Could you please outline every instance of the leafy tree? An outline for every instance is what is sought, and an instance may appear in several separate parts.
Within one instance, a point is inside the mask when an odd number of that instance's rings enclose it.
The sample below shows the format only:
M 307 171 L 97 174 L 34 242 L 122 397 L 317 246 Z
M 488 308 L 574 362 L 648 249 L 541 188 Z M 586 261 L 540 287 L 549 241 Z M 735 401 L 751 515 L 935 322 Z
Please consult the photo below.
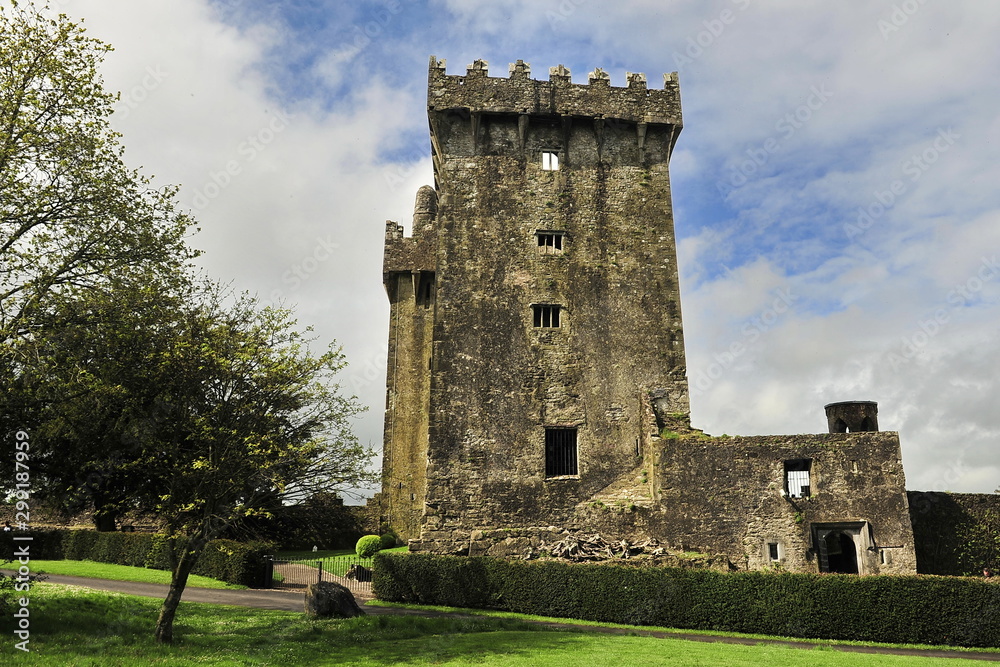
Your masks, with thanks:
M 158 289 L 153 282 L 142 289 L 121 289 L 69 299 L 52 312 L 53 320 L 31 341 L 35 362 L 25 390 L 45 400 L 32 441 L 39 496 L 59 497 L 72 504 L 93 503 L 97 519 L 111 519 L 130 509 L 159 516 L 173 547 L 171 585 L 155 631 L 159 641 L 172 641 L 172 622 L 189 574 L 207 542 L 288 499 L 300 499 L 353 489 L 373 479 L 367 468 L 370 454 L 351 433 L 351 418 L 361 410 L 354 398 L 342 396 L 335 376 L 346 363 L 336 347 L 315 356 L 287 310 L 260 307 L 255 298 L 232 298 L 221 288 L 205 285 L 179 292 Z
M 981 574 L 984 569 L 995 573 L 1000 567 L 1000 512 L 993 509 L 982 509 L 968 514 L 967 518 L 957 526 L 956 534 L 959 563 L 965 574 L 975 576 Z
M 363 508 L 345 506 L 342 498 L 334 493 L 320 492 L 293 504 L 284 504 L 277 498 L 266 509 L 266 515 L 251 518 L 227 536 L 240 539 L 278 542 L 286 549 L 306 549 L 316 546 L 321 549 L 340 549 L 353 547 L 364 531 L 364 517 L 358 510 Z
M 355 399 L 342 396 L 334 376 L 346 365 L 339 350 L 332 347 L 323 355 L 313 356 L 303 335 L 296 331 L 288 311 L 270 308 L 259 309 L 255 300 L 244 297 L 226 308 L 217 294 L 189 315 L 189 327 L 163 363 L 162 400 L 173 408 L 165 422 L 150 429 L 156 435 L 145 448 L 146 464 L 156 482 L 135 498 L 140 505 L 163 518 L 168 536 L 187 536 L 186 547 L 175 556 L 171 587 L 157 623 L 157 640 L 171 642 L 173 618 L 189 573 L 205 544 L 233 524 L 257 513 L 276 495 L 288 498 L 353 488 L 373 479 L 366 467 L 371 453 L 360 445 L 351 431 L 350 419 L 361 410 Z
M 174 615 L 191 569 L 208 540 L 278 499 L 353 488 L 371 480 L 366 465 L 371 455 L 350 432 L 350 418 L 360 410 L 355 398 L 342 396 L 334 377 L 345 363 L 338 348 L 316 356 L 286 310 L 262 308 L 251 297 L 232 298 L 216 287 L 195 285 L 186 264 L 195 254 L 184 243 L 193 221 L 174 209 L 175 188 L 154 191 L 149 180 L 124 165 L 120 137 L 108 124 L 116 96 L 106 92 L 96 69 L 110 47 L 90 37 L 66 16 L 12 2 L 0 8 L 0 399 L 0 430 L 32 427 L 32 460 L 39 491 L 95 506 L 95 520 L 106 528 L 127 508 L 159 515 L 174 546 L 172 584 L 157 622 L 156 639 L 171 642 Z
M 19 419 L 32 428 L 37 446 L 31 463 L 36 477 L 36 498 L 73 515 L 90 509 L 97 530 L 113 531 L 120 516 L 135 508 L 134 490 L 150 483 L 149 472 L 144 468 L 142 451 L 152 428 L 168 419 L 170 406 L 162 401 L 162 360 L 183 335 L 185 307 L 197 295 L 193 285 L 171 290 L 154 281 L 142 284 L 131 278 L 121 281 L 111 278 L 108 289 L 60 294 L 50 300 L 48 309 L 35 315 L 40 326 L 29 341 L 22 341 L 17 348 L 31 361 L 24 364 L 13 388 L 28 408 Z
M 152 190 L 149 179 L 125 167 L 120 136 L 108 124 L 117 96 L 104 90 L 97 68 L 111 47 L 85 35 L 83 27 L 45 8 L 21 7 L 15 0 L 0 9 L 0 346 L 35 329 L 35 314 L 53 294 L 68 288 L 100 288 L 114 274 L 143 265 L 163 275 L 176 274 L 194 254 L 183 242 L 193 221 L 174 209 L 175 189 Z M 12 365 L 8 349 L 4 361 Z

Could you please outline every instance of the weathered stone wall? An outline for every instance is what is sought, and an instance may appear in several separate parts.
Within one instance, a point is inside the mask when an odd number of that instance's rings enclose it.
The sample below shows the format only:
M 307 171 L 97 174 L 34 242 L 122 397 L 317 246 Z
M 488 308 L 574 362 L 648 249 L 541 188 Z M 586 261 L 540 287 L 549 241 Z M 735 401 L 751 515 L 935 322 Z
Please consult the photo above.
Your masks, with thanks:
M 1000 514 L 1000 494 L 974 494 L 909 491 L 910 513 L 916 545 L 917 570 L 921 573 L 947 575 L 979 575 L 984 567 L 992 567 L 995 576 L 1000 575 Z M 993 548 L 984 548 L 983 542 L 992 542 Z M 985 539 L 974 539 L 978 536 Z
M 820 571 L 816 530 L 854 528 L 860 573 L 913 573 L 917 567 L 897 434 L 889 432 L 871 433 L 736 437 L 685 436 L 655 440 L 656 475 L 643 471 L 622 477 L 617 501 L 599 494 L 581 503 L 557 527 L 542 525 L 529 528 L 470 529 L 451 531 L 451 543 L 443 539 L 431 547 L 454 553 L 518 555 L 566 537 L 566 532 L 582 535 L 600 533 L 605 539 L 635 542 L 653 539 L 674 552 L 698 552 L 725 557 L 738 569 L 780 568 L 795 571 Z M 785 461 L 809 459 L 811 494 L 802 498 L 790 498 L 785 485 Z M 651 484 L 654 502 L 632 502 L 622 491 L 630 484 L 637 498 Z M 772 559 L 768 544 L 777 544 L 778 560 Z
M 430 392 L 429 366 L 432 353 L 433 314 L 436 299 L 434 214 L 436 206 L 436 197 L 432 189 L 422 188 L 417 197 L 411 238 L 403 238 L 402 227 L 393 222 L 387 222 L 383 273 L 384 283 L 390 303 L 390 325 L 387 355 L 387 389 L 383 452 L 382 489 L 378 501 L 380 515 L 403 541 L 418 537 L 425 498 Z
M 832 563 L 829 536 L 852 535 L 860 572 L 913 572 L 915 560 L 898 440 L 895 433 L 858 433 L 712 439 L 691 431 L 668 164 L 682 122 L 676 76 L 666 76 L 664 90 L 649 90 L 642 75 L 629 75 L 627 88 L 612 87 L 602 71 L 591 72 L 589 85 L 573 85 L 565 68 L 552 68 L 549 81 L 533 81 L 524 62 L 512 64 L 510 78 L 491 78 L 480 60 L 463 76 L 447 76 L 443 62 L 431 58 L 428 103 L 435 187 L 419 191 L 411 239 L 393 222 L 387 228 L 384 272 L 391 310 L 382 514 L 412 548 L 447 553 L 512 555 L 571 534 L 595 533 L 636 542 L 652 538 L 673 549 L 723 555 L 738 568 L 780 567 L 813 572 Z M 545 427 L 577 429 L 578 474 L 546 474 Z M 785 490 L 786 460 L 809 459 L 811 493 L 795 499 Z M 539 326 L 532 313 L 538 305 L 559 306 L 559 326 Z M 544 243 L 538 235 L 559 235 L 559 246 Z
M 542 83 L 525 78 L 493 79 L 475 67 L 464 77 L 446 76 L 432 63 L 428 98 L 439 197 L 436 223 L 438 287 L 434 329 L 427 511 L 422 539 L 428 546 L 453 540 L 453 532 L 469 526 L 502 527 L 558 524 L 569 520 L 576 505 L 641 465 L 650 433 L 650 391 L 659 390 L 672 411 L 687 416 L 688 403 L 667 160 L 679 129 L 679 109 L 675 85 L 664 91 L 609 87 L 604 79 L 585 87 L 558 78 Z M 546 426 L 577 427 L 579 475 L 546 478 L 544 443 Z M 559 305 L 560 327 L 533 326 L 533 304 Z M 538 231 L 558 232 L 564 244 L 559 252 L 540 252 Z M 541 155 L 546 149 L 558 154 L 559 170 L 544 170 Z
M 659 467 L 658 496 L 663 513 L 662 523 L 652 528 L 679 541 L 688 549 L 728 555 L 735 564 L 752 569 L 775 565 L 798 571 L 818 571 L 814 527 L 826 525 L 865 523 L 860 566 L 863 573 L 914 572 L 915 559 L 898 435 L 892 432 L 865 433 L 717 438 L 682 438 L 664 441 Z M 810 460 L 810 495 L 793 499 L 785 488 L 785 461 Z M 772 562 L 767 547 L 768 543 L 778 543 L 780 559 Z

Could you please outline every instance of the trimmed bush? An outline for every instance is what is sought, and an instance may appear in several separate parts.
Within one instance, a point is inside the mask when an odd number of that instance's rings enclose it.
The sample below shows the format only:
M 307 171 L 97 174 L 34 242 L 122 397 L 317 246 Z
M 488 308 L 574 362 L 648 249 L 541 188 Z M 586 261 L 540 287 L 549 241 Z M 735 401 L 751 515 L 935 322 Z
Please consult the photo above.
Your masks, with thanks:
M 396 547 L 398 542 L 398 538 L 393 532 L 388 532 L 380 536 L 380 549 L 388 549 Z
M 91 560 L 99 562 L 164 570 L 171 570 L 171 545 L 165 536 L 159 534 L 108 532 L 57 529 L 53 530 L 34 530 L 27 532 L 32 538 L 31 542 L 13 541 L 13 535 L 25 535 L 19 531 L 0 533 L 0 546 L 7 554 L 13 554 L 16 547 L 29 545 L 30 558 L 35 560 L 48 559 Z M 264 542 L 241 543 L 230 540 L 216 540 L 209 542 L 194 568 L 193 573 L 240 585 L 255 586 L 260 584 L 263 556 L 276 550 L 275 544 Z M 182 549 L 187 541 L 179 538 L 175 548 Z
M 615 623 L 803 637 L 898 643 L 944 644 L 975 647 L 1000 647 L 1000 585 L 979 579 L 924 576 L 870 576 L 759 572 L 728 573 L 706 570 L 597 564 L 574 564 L 551 561 L 519 561 L 389 552 L 375 555 L 373 589 L 379 600 L 502 610 L 523 613 Z
M 377 535 L 365 535 L 359 539 L 356 545 L 356 553 L 359 558 L 370 558 L 382 548 L 381 543 L 381 538 Z

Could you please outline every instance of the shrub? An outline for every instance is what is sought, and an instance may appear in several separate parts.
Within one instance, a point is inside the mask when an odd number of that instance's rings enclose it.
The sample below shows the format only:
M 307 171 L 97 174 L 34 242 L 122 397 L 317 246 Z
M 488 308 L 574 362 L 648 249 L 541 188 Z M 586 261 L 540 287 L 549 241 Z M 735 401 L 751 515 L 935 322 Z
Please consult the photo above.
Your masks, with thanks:
M 32 542 L 19 542 L 18 545 L 28 544 L 30 556 L 33 560 L 48 559 L 90 560 L 107 563 L 167 570 L 171 569 L 171 546 L 182 549 L 187 540 L 178 539 L 173 546 L 164 535 L 144 533 L 98 532 L 91 530 L 55 530 L 31 530 Z M 226 582 L 250 586 L 257 586 L 263 570 L 262 564 L 263 556 L 274 551 L 274 543 L 260 542 L 241 543 L 229 540 L 214 540 L 209 542 L 194 568 L 193 573 L 215 578 Z M 5 553 L 14 554 L 14 537 L 20 531 L 0 533 L 0 548 Z
M 617 623 L 789 636 L 897 643 L 945 644 L 976 647 L 1000 647 L 1000 585 L 979 579 L 929 576 L 870 576 L 759 572 L 729 573 L 696 569 L 595 564 L 577 564 L 549 561 L 508 561 L 484 557 L 473 558 L 388 552 L 375 556 L 373 586 L 376 597 L 383 600 L 463 607 L 500 609 L 513 612 Z
M 356 545 L 356 553 L 359 558 L 370 558 L 381 549 L 381 538 L 377 535 L 367 535 L 360 538 Z
M 397 536 L 391 531 L 383 534 L 380 538 L 380 549 L 388 549 L 393 548 L 397 546 L 398 540 Z

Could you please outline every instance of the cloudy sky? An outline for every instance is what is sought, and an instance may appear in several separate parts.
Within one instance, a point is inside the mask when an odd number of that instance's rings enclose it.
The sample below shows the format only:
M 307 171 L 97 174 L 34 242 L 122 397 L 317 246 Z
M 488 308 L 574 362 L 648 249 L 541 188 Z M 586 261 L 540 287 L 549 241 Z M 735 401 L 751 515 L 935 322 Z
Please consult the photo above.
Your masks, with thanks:
M 527 60 L 535 78 L 547 78 L 549 67 L 564 64 L 580 84 L 596 66 L 610 71 L 613 86 L 625 85 L 625 71 L 644 72 L 655 86 L 664 72 L 679 71 L 685 125 L 671 163 L 693 423 L 711 434 L 772 434 L 825 432 L 824 403 L 845 400 L 878 400 L 880 428 L 900 432 L 908 489 L 989 492 L 1000 486 L 1000 164 L 999 7 L 991 3 L 947 3 L 930 0 L 815 2 L 796 0 L 492 0 L 485 2 L 450 0 L 60 0 L 49 2 L 116 47 L 104 66 L 105 84 L 122 95 L 114 123 L 124 136 L 129 162 L 164 183 L 181 184 L 181 202 L 196 215 L 203 230 L 193 240 L 210 275 L 263 298 L 295 305 L 300 325 L 312 325 L 322 341 L 339 340 L 351 364 L 343 383 L 370 408 L 356 428 L 363 441 L 381 445 L 388 306 L 380 278 L 385 219 L 408 224 L 417 187 L 432 182 L 425 109 L 427 57 L 446 58 L 449 74 L 461 74 L 474 59 L 488 60 L 493 76 L 506 76 L 509 62 Z

